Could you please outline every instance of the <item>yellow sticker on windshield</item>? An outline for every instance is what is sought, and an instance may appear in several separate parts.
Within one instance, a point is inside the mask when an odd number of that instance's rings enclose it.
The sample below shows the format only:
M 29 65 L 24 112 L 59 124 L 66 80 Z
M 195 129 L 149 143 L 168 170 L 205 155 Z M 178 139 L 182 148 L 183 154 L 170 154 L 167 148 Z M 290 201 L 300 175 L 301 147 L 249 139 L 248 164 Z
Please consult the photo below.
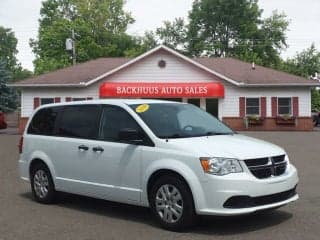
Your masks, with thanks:
M 142 113 L 148 111 L 150 107 L 148 104 L 141 104 L 143 105 L 139 105 L 136 109 L 137 114 L 138 113 Z

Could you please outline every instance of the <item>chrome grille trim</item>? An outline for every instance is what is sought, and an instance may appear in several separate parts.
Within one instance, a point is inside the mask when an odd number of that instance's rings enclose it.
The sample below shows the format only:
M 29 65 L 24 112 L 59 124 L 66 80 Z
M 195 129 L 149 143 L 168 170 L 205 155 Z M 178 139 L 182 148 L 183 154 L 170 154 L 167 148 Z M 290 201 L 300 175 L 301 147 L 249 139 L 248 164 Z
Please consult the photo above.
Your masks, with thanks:
M 285 159 L 285 155 L 278 155 L 280 156 L 275 156 L 266 158 L 250 159 L 244 160 L 245 163 L 250 171 L 255 177 L 259 179 L 263 179 L 271 177 L 279 176 L 285 173 L 287 167 L 287 163 Z M 267 164 L 265 164 L 266 160 L 267 158 L 268 160 Z

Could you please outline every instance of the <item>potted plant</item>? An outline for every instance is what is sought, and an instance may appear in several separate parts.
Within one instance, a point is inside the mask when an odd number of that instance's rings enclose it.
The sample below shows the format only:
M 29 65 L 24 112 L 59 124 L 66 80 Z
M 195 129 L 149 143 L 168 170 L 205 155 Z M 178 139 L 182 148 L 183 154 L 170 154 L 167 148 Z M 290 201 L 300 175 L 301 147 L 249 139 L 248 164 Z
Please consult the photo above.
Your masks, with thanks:
M 263 124 L 264 118 L 257 115 L 249 115 L 244 118 L 244 122 L 247 129 L 250 125 L 261 125 Z
M 283 114 L 285 115 L 281 115 L 277 116 L 276 121 L 277 124 L 280 125 L 295 125 L 296 123 L 296 118 L 294 116 L 287 114 Z

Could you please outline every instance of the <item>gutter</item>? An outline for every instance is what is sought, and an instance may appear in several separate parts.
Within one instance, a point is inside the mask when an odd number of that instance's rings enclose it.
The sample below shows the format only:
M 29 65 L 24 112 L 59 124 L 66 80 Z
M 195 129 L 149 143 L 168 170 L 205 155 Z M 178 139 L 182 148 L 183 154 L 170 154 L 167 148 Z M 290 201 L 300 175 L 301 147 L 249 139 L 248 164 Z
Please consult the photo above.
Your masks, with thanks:
M 277 84 L 248 84 L 242 83 L 237 86 L 239 87 L 320 87 L 320 83 L 309 83 L 305 84 L 299 83 L 295 83 Z
M 76 84 L 7 84 L 8 87 L 27 88 L 39 87 L 40 88 L 44 87 L 47 88 L 63 87 L 68 88 L 85 88 L 89 86 L 87 83 L 83 82 L 82 83 Z M 246 88 L 265 87 L 320 87 L 320 83 L 312 83 L 304 84 L 298 83 L 300 84 L 295 83 L 279 84 L 247 84 L 242 82 L 238 82 L 237 87 Z
M 17 88 L 32 87 L 63 87 L 83 88 L 87 87 L 84 82 L 79 84 L 7 84 L 8 87 L 17 87 Z

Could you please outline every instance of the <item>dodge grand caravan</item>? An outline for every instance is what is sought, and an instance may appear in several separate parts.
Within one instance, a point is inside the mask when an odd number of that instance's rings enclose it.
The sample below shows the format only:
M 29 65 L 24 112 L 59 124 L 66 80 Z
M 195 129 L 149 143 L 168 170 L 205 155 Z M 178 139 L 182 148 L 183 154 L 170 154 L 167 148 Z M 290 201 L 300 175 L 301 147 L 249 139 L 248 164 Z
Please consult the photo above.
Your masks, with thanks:
M 37 109 L 29 121 L 19 144 L 20 155 L 19 166 L 21 178 L 30 182 L 33 195 L 36 201 L 43 203 L 52 203 L 57 191 L 66 192 L 131 204 L 150 207 L 155 217 L 164 228 L 177 230 L 192 224 L 197 215 L 240 215 L 282 206 L 298 199 L 296 188 L 298 181 L 296 168 L 290 163 L 288 155 L 282 148 L 272 144 L 236 133 L 214 117 L 197 107 L 188 104 L 154 100 L 98 100 L 93 101 L 46 105 Z

